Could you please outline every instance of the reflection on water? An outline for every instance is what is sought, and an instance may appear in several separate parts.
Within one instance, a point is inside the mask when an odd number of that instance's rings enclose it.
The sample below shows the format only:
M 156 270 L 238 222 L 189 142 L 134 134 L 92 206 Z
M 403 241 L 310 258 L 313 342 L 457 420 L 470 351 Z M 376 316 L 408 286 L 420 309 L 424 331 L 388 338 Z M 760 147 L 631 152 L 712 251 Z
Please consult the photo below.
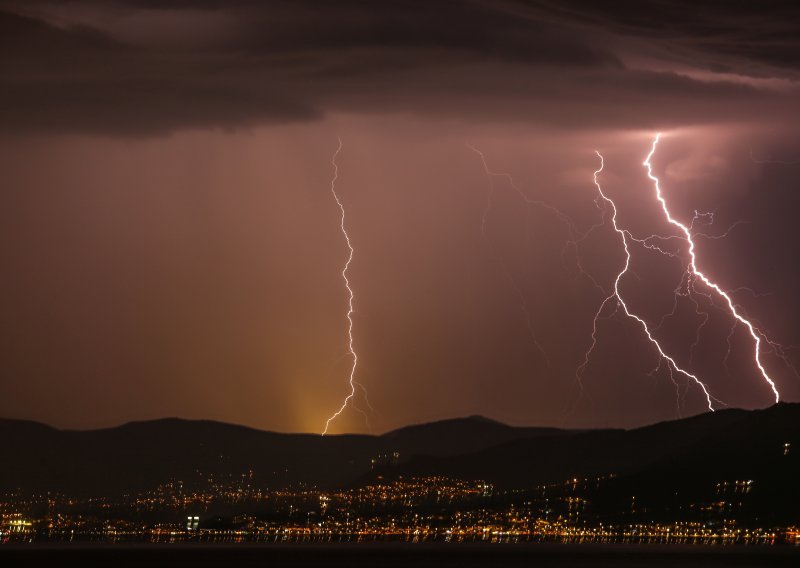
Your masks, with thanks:
M 273 533 L 229 530 L 225 531 L 165 531 L 144 533 L 136 532 L 92 533 L 82 534 L 74 533 L 4 540 L 4 542 L 93 543 L 157 543 L 164 544 L 195 543 L 224 544 L 249 543 L 328 544 L 342 543 L 347 544 L 384 542 L 409 543 L 490 543 L 503 544 L 528 543 L 667 545 L 725 546 L 734 545 L 772 545 L 785 543 L 776 541 L 775 537 L 764 536 L 756 538 L 745 536 L 734 537 L 706 536 L 656 536 L 638 535 L 634 536 L 596 535 L 567 536 L 524 534 L 461 534 L 415 531 L 391 533 L 327 534 L 288 530 L 278 530 Z M 797 547 L 800 543 L 792 543 Z

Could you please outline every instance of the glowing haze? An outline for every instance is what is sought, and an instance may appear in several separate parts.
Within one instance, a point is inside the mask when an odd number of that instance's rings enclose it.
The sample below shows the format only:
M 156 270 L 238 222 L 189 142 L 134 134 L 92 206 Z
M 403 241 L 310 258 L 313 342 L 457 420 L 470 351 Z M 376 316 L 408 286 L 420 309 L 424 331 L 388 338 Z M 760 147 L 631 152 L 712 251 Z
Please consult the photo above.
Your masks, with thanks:
M 84 429 L 164 416 L 216 419 L 275 430 L 336 433 L 369 431 L 363 410 L 376 432 L 416 422 L 474 413 L 517 424 L 628 427 L 729 406 L 751 408 L 800 399 L 799 352 L 800 241 L 797 232 L 800 119 L 799 8 L 796 2 L 739 3 L 695 2 L 463 2 L 275 0 L 156 2 L 140 0 L 0 1 L 0 261 L 4 269 L 0 285 L 0 415 Z

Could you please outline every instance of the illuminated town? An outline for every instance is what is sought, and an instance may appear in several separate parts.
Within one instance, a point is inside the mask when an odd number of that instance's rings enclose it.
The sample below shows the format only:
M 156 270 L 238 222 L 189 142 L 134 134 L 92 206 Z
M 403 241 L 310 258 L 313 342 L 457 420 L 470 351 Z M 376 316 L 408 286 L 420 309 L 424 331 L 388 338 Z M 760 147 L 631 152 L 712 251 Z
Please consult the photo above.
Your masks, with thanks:
M 357 542 L 374 540 L 462 542 L 602 542 L 800 545 L 800 526 L 760 526 L 744 520 L 748 497 L 758 488 L 754 480 L 725 480 L 708 489 L 710 500 L 688 504 L 673 520 L 656 519 L 661 515 L 650 514 L 631 495 L 628 507 L 608 515 L 598 510 L 592 496 L 602 495 L 604 487 L 615 480 L 615 475 L 566 481 L 525 490 L 500 490 L 486 482 L 437 477 L 385 480 L 354 488 L 329 491 L 303 486 L 270 490 L 253 484 L 254 471 L 220 480 L 197 471 L 199 478 L 189 481 L 172 480 L 145 492 L 113 498 L 73 498 L 65 495 L 9 493 L 0 496 L 0 537 L 4 543 L 51 541 L 62 542 Z

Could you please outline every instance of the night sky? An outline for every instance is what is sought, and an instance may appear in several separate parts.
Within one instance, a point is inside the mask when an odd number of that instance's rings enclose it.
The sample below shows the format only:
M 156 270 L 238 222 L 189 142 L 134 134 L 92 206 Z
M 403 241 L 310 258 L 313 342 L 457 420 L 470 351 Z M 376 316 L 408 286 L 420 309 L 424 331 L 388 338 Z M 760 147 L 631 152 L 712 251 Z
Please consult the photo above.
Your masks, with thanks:
M 206 418 L 283 431 L 319 432 L 348 393 L 347 294 L 341 273 L 348 254 L 331 188 L 333 154 L 340 139 L 338 190 L 355 253 L 348 273 L 355 295 L 354 340 L 359 359 L 356 377 L 369 393 L 371 429 L 377 432 L 421 421 L 479 413 L 508 423 L 575 427 L 634 426 L 706 411 L 702 390 L 676 374 L 677 387 L 636 323 L 620 314 L 598 321 L 596 348 L 578 386 L 575 374 L 591 341 L 593 315 L 610 289 L 626 258 L 607 211 L 598 210 L 592 175 L 605 157 L 600 183 L 618 207 L 618 224 L 636 236 L 679 234 L 665 222 L 643 163 L 656 132 L 664 132 L 652 163 L 674 216 L 689 225 L 696 211 L 714 213 L 695 222 L 698 263 L 782 351 L 765 347 L 762 359 L 785 401 L 800 401 L 800 326 L 800 228 L 800 6 L 797 2 L 639 1 L 186 0 L 0 1 L 0 416 L 38 420 L 66 428 L 92 428 L 167 416 Z M 730 337 L 733 320 L 718 296 L 695 305 L 684 297 L 655 334 L 667 351 L 704 381 L 714 396 L 732 407 L 761 408 L 775 401 L 753 362 L 752 342 L 741 324 Z M 673 258 L 633 245 L 631 269 L 620 285 L 629 306 L 654 327 L 672 310 L 686 257 L 686 244 L 672 239 Z M 363 416 L 348 407 L 330 431 L 368 432 Z M 508 175 L 533 204 L 527 205 L 503 176 L 488 177 L 474 148 L 483 152 L 491 171 Z M 580 233 L 605 220 L 574 248 L 567 223 L 547 206 L 556 207 Z M 368 407 L 359 389 L 354 404 Z

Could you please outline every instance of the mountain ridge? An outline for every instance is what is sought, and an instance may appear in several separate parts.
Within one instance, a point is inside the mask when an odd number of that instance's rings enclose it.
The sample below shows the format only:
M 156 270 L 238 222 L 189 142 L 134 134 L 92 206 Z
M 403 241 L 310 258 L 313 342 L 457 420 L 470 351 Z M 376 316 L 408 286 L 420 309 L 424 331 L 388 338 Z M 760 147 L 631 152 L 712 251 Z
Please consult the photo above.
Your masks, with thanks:
M 482 479 L 506 487 L 526 487 L 570 478 L 606 474 L 633 475 L 663 463 L 689 460 L 702 461 L 720 447 L 747 460 L 759 454 L 759 445 L 800 444 L 800 403 L 783 403 L 761 410 L 728 409 L 673 421 L 665 421 L 629 430 L 617 429 L 574 430 L 512 426 L 476 415 L 402 427 L 379 435 L 357 434 L 332 435 L 279 433 L 215 421 L 174 418 L 132 422 L 99 430 L 61 430 L 33 421 L 0 419 L 0 433 L 9 457 L 0 472 L 0 490 L 57 491 L 82 495 L 128 492 L 150 488 L 173 478 L 189 481 L 207 474 L 218 478 L 253 471 L 257 482 L 270 488 L 300 483 L 329 488 L 374 481 L 380 477 L 441 475 L 455 478 Z M 718 459 L 733 471 L 735 464 L 723 456 Z M 726 437 L 741 440 L 741 447 L 729 444 Z

